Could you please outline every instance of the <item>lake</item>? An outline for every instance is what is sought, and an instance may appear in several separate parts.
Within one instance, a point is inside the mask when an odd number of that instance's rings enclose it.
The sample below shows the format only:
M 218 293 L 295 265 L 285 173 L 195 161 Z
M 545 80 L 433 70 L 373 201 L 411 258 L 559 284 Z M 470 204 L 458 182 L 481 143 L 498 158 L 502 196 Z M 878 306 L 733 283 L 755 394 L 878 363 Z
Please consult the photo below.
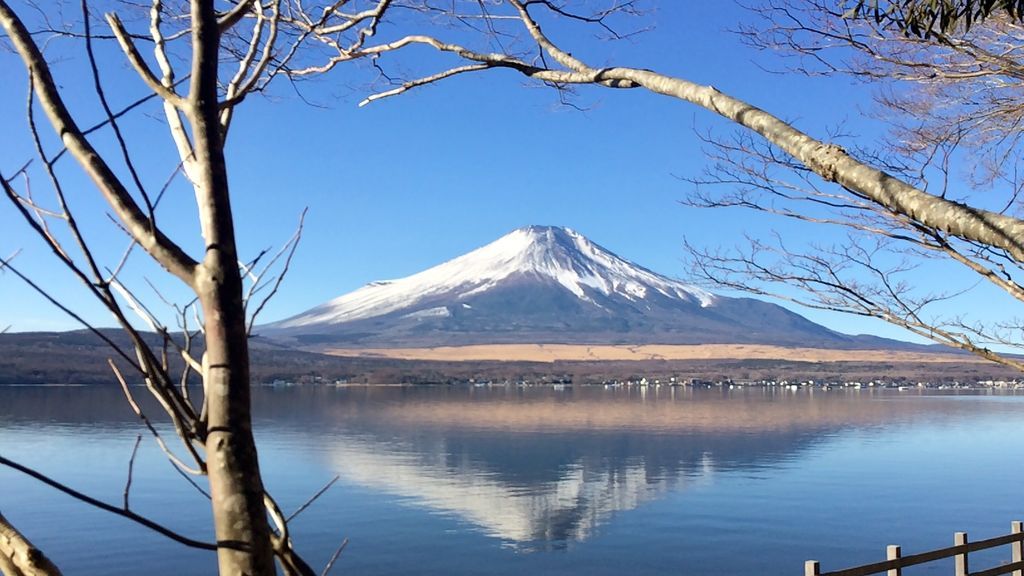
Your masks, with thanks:
M 291 525 L 296 548 L 315 566 L 323 566 L 344 537 L 350 540 L 333 573 L 363 575 L 803 574 L 803 561 L 814 557 L 825 571 L 883 559 L 885 544 L 901 543 L 905 554 L 951 545 L 953 531 L 968 531 L 974 540 L 1008 532 L 1011 520 L 1023 519 L 1021 425 L 1024 420 L 1024 396 L 1009 393 L 872 390 L 818 390 L 565 387 L 303 387 L 254 389 L 255 425 L 266 484 L 288 514 L 337 475 L 341 478 Z M 0 453 L 105 501 L 121 504 L 131 447 L 143 429 L 117 389 L 109 387 L 0 387 Z M 66 575 L 178 575 L 214 573 L 213 553 L 186 549 L 125 520 L 88 507 L 11 470 L 0 467 L 0 511 L 57 562 Z M 149 436 L 142 437 L 130 494 L 132 509 L 195 539 L 210 540 L 208 501 L 174 471 Z M 910 573 L 948 573 L 948 564 Z

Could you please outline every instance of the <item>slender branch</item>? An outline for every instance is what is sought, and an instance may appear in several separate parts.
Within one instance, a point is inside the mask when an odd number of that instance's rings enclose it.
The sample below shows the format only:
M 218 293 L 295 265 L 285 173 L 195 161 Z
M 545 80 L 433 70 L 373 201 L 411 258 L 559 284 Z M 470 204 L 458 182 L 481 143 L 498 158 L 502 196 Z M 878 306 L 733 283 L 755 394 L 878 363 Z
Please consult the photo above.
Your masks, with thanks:
M 337 560 L 349 542 L 348 538 L 344 538 L 341 543 L 332 555 L 321 574 L 321 576 L 328 576 L 334 565 Z
M 179 459 L 168 447 L 161 436 L 135 400 L 125 379 L 118 368 L 111 360 L 107 361 L 121 387 L 124 394 L 131 408 L 145 425 L 150 432 L 160 448 L 171 462 L 182 471 L 195 475 L 205 475 L 205 464 L 191 446 L 191 442 L 189 437 L 183 435 L 182 439 L 187 447 L 190 447 L 193 456 L 199 467 L 191 468 Z
M 9 270 L 38 294 L 78 323 L 109 346 L 134 368 L 141 371 L 141 368 L 134 359 L 130 356 L 116 343 L 105 334 L 68 307 L 57 300 L 47 291 L 11 264 L 9 259 L 0 259 L 0 270 Z
M 129 501 L 130 491 L 132 485 L 134 464 L 138 448 L 142 438 L 142 434 L 137 434 L 131 453 L 128 465 L 126 481 L 123 494 L 123 509 L 127 511 L 130 509 Z
M 106 18 L 123 51 L 137 74 L 152 91 L 165 102 L 169 103 L 177 108 L 181 108 L 185 105 L 183 98 L 159 80 L 143 59 L 137 48 L 125 30 L 120 18 L 114 13 L 108 13 Z
M 94 90 L 107 117 L 107 120 L 113 131 L 126 166 L 135 185 L 144 200 L 151 225 L 155 227 L 156 223 L 153 203 L 148 195 L 129 152 L 128 146 L 107 99 L 103 88 L 99 70 L 93 48 L 93 40 L 91 30 L 91 19 L 88 9 L 87 0 L 81 0 L 81 6 L 85 35 L 85 44 L 93 79 Z
M 492 64 L 481 63 L 452 68 L 438 73 L 420 78 L 407 81 L 395 88 L 367 96 L 357 104 L 361 107 L 371 103 L 376 100 L 396 96 L 414 88 L 437 82 L 460 74 L 482 71 L 492 67 Z
M 254 4 L 258 4 L 258 0 L 240 0 L 233 8 L 221 16 L 218 22 L 221 34 L 226 32 L 244 17 L 246 13 L 251 9 Z
M 248 307 L 250 299 L 261 288 L 260 279 L 276 262 L 287 250 L 287 253 L 281 271 L 275 278 L 270 290 L 263 298 L 251 315 L 248 321 L 247 336 L 250 336 L 259 314 L 269 302 L 277 293 L 291 267 L 291 263 L 302 236 L 304 221 L 308 208 L 304 208 L 300 216 L 298 227 L 293 235 L 277 254 L 269 261 L 261 274 L 257 275 L 252 284 L 251 290 L 244 300 L 244 306 Z
M 336 483 L 340 479 L 340 475 L 336 475 L 290 515 L 286 518 L 286 522 L 290 522 L 294 519 L 317 500 L 322 495 Z
M 923 225 L 965 240 L 987 244 L 1004 250 L 1017 261 L 1024 262 L 1024 220 L 981 209 L 933 195 L 856 159 L 839 146 L 813 138 L 784 121 L 748 103 L 723 93 L 712 86 L 704 86 L 679 78 L 670 77 L 648 70 L 621 67 L 597 68 L 589 66 L 560 48 L 545 35 L 519 0 L 510 0 L 520 13 L 520 19 L 532 37 L 543 50 L 569 70 L 555 70 L 533 66 L 504 54 L 483 54 L 426 36 L 409 36 L 394 42 L 360 50 L 360 56 L 393 51 L 412 44 L 425 44 L 443 52 L 453 53 L 464 59 L 488 65 L 479 68 L 509 68 L 535 79 L 558 84 L 592 84 L 615 88 L 642 87 L 652 92 L 696 104 L 760 135 L 790 155 L 827 182 L 835 182 L 858 197 L 875 203 L 894 213 L 908 216 Z M 333 64 L 328 65 L 311 71 L 329 69 Z
M 189 285 L 193 284 L 196 262 L 158 229 L 154 230 L 151 223 L 107 164 L 81 132 L 67 108 L 50 73 L 49 67 L 24 25 L 10 8 L 5 0 L 0 0 L 0 26 L 6 31 L 9 38 L 35 82 L 35 91 L 56 133 L 60 137 L 70 153 L 77 159 L 138 243 L 166 269 Z
M 192 548 L 215 551 L 221 548 L 238 548 L 237 544 L 230 542 L 224 542 L 215 544 L 196 540 L 179 534 L 158 523 L 129 510 L 125 510 L 91 497 L 26 466 L 20 464 L 0 455 L 0 465 L 5 466 L 35 479 L 75 499 L 97 508 L 127 519 L 179 543 Z

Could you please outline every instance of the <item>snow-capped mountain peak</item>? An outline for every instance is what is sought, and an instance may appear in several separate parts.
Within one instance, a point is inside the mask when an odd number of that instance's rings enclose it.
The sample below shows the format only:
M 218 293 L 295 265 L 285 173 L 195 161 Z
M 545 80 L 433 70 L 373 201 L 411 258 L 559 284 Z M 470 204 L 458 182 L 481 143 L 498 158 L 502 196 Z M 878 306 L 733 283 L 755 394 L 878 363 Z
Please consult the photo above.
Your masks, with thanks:
M 525 279 L 557 284 L 582 301 L 598 306 L 597 298 L 621 298 L 638 303 L 655 296 L 706 307 L 714 304 L 716 297 L 708 292 L 658 274 L 622 259 L 569 228 L 549 226 L 530 226 L 515 230 L 487 245 L 417 274 L 392 281 L 374 282 L 299 315 L 276 324 L 274 328 L 296 328 L 314 325 L 331 325 L 372 318 L 403 311 L 411 318 L 442 317 L 451 313 L 451 303 L 462 303 L 462 308 L 471 309 L 470 300 L 510 281 Z M 450 305 L 434 305 L 443 297 Z

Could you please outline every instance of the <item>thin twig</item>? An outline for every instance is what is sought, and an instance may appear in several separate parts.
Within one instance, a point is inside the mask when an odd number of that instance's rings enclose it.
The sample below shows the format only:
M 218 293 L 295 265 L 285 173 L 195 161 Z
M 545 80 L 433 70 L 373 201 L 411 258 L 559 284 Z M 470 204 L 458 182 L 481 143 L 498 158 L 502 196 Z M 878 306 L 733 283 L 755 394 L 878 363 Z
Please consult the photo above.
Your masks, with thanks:
M 99 69 L 93 49 L 90 17 L 87 0 L 81 0 L 81 7 L 83 20 L 86 50 L 93 80 L 94 90 L 103 109 L 117 141 L 126 167 L 129 172 L 133 182 L 140 193 L 146 206 L 150 224 L 154 229 L 156 226 L 156 218 L 154 205 L 142 182 L 131 156 L 126 140 L 118 124 L 113 110 L 110 106 L 103 88 Z
M 336 475 L 324 486 L 311 497 L 294 512 L 286 518 L 286 522 L 290 522 L 307 508 L 333 485 L 340 477 L 340 475 Z
M 300 216 L 298 227 L 293 235 L 277 254 L 273 257 L 260 274 L 256 277 L 251 288 L 244 301 L 244 307 L 248 306 L 250 298 L 261 288 L 259 280 L 277 262 L 281 255 L 287 252 L 281 271 L 277 276 L 271 287 L 270 291 L 260 302 L 248 320 L 247 335 L 251 336 L 252 329 L 255 325 L 258 316 L 268 303 L 277 293 L 286 276 L 290 270 L 292 260 L 295 254 L 303 233 L 304 220 L 309 208 L 304 208 Z
M 195 475 L 204 475 L 203 469 L 194 469 L 186 465 L 171 451 L 149 419 L 145 415 L 131 393 L 128 385 L 120 370 L 112 360 L 108 358 L 108 363 L 115 375 L 129 404 L 133 410 L 146 426 L 151 433 L 161 449 L 172 462 L 183 471 Z M 190 439 L 182 437 L 182 440 L 188 443 Z M 199 460 L 198 464 L 203 465 Z
M 178 466 L 172 461 L 168 460 L 168 464 L 194 488 L 208 500 L 212 499 L 211 495 L 196 482 L 191 475 L 187 473 Z
M 345 538 L 340 545 L 333 554 L 321 574 L 321 576 L 327 576 L 335 563 L 349 542 L 348 538 Z
M 142 434 L 137 434 L 128 464 L 128 469 L 126 482 L 123 495 L 123 508 L 125 511 L 129 510 L 129 498 L 133 477 L 133 470 L 138 448 L 142 438 Z
M 134 368 L 141 371 L 141 369 L 134 359 L 129 356 L 115 343 L 101 331 L 69 308 L 61 303 L 48 292 L 20 271 L 10 263 L 10 259 L 0 259 L 0 270 L 9 270 L 41 296 L 80 324 L 87 330 L 95 335 L 114 350 Z

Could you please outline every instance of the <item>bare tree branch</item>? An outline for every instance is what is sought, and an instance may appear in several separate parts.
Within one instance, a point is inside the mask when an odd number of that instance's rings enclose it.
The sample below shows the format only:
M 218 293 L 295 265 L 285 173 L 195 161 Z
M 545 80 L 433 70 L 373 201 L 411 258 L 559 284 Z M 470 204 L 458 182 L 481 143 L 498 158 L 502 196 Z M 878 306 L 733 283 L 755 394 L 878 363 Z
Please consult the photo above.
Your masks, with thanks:
M 328 576 L 337 560 L 340 556 L 349 542 L 348 538 L 344 538 L 341 543 L 332 555 L 328 562 L 325 566 L 323 571 L 321 572 L 321 576 Z
M 327 483 L 300 506 L 290 515 L 285 519 L 289 522 L 291 521 L 304 511 L 329 489 L 330 489 L 337 480 L 340 479 L 340 475 L 336 475 Z
M 24 26 L 11 10 L 5 1 L 0 0 L 0 24 L 6 31 L 34 81 L 35 91 L 55 131 L 68 149 L 86 171 L 125 224 L 135 240 L 169 271 L 190 286 L 193 281 L 193 270 L 197 263 L 159 230 L 155 229 L 117 177 L 81 132 L 64 103 L 43 57 Z
M 75 499 L 94 507 L 127 519 L 179 543 L 192 548 L 215 551 L 222 547 L 237 548 L 238 544 L 231 542 L 220 542 L 216 544 L 199 541 L 179 534 L 147 518 L 130 511 L 106 503 L 91 497 L 68 486 L 54 480 L 45 475 L 4 457 L 0 455 L 0 465 L 4 466 L 33 478 Z

